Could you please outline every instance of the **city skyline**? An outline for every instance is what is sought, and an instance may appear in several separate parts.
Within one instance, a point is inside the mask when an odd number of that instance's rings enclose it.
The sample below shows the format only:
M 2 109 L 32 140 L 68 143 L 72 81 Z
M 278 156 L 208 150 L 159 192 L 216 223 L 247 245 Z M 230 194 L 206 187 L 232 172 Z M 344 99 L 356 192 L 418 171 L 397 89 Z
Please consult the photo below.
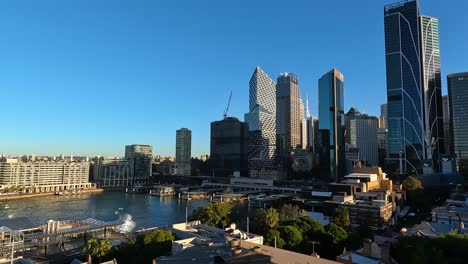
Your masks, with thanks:
M 175 130 L 185 126 L 193 131 L 193 157 L 209 153 L 209 136 L 210 122 L 221 119 L 229 91 L 233 89 L 233 101 L 228 115 L 242 120 L 248 106 L 248 83 L 252 70 L 258 65 L 271 76 L 286 72 L 294 72 L 301 81 L 301 96 L 317 94 L 316 80 L 328 69 L 336 67 L 346 74 L 345 110 L 353 106 L 370 115 L 378 116 L 380 104 L 386 103 L 384 34 L 383 29 L 382 6 L 396 1 L 357 1 L 336 6 L 331 3 L 308 3 L 304 1 L 290 6 L 269 3 L 265 6 L 255 2 L 250 11 L 236 9 L 240 3 L 224 6 L 202 3 L 200 7 L 188 3 L 187 10 L 180 10 L 171 2 L 158 7 L 148 2 L 138 7 L 118 2 L 108 9 L 110 2 L 95 3 L 87 2 L 68 4 L 50 1 L 35 7 L 33 2 L 26 8 L 16 3 L 1 3 L 0 24 L 4 25 L 0 55 L 5 59 L 0 62 L 0 87 L 4 88 L 0 101 L 4 109 L 8 125 L 3 126 L 0 141 L 0 153 L 50 155 L 123 156 L 122 146 L 130 144 L 148 144 L 153 146 L 155 154 L 174 155 Z M 457 10 L 443 11 L 443 2 L 421 0 L 421 12 L 439 18 L 443 95 L 447 94 L 446 76 L 451 73 L 466 71 L 462 62 L 467 61 L 468 55 L 460 52 L 468 37 L 463 28 L 463 7 L 468 7 L 467 1 L 457 1 Z M 268 45 L 280 31 L 291 33 L 303 44 L 281 41 Z M 171 45 L 160 43 L 158 36 L 165 36 L 179 55 L 170 52 L 167 56 L 163 54 Z M 275 10 L 288 9 L 294 14 L 275 20 Z M 310 96 L 311 115 L 317 116 L 317 96 Z M 219 25 L 213 25 L 213 20 L 199 18 L 193 14 L 194 10 L 219 21 Z M 206 75 L 216 69 L 212 83 L 206 86 Z M 341 36 L 328 35 L 325 31 L 341 29 Z M 319 16 L 325 10 L 335 10 L 330 16 Z M 349 40 L 339 44 L 330 43 L 336 38 Z M 168 10 L 170 14 L 154 17 L 161 10 Z M 264 32 L 259 33 L 255 24 L 258 20 Z M 271 15 L 264 15 L 261 8 L 269 8 Z M 172 25 L 165 30 L 156 25 L 162 24 Z M 286 49 L 289 56 L 277 56 Z M 175 20 L 182 15 L 186 16 L 180 23 Z M 252 35 L 256 41 L 245 43 Z M 196 21 L 193 26 L 184 22 Z M 238 21 L 239 14 L 246 21 Z M 361 62 L 355 60 L 359 53 Z

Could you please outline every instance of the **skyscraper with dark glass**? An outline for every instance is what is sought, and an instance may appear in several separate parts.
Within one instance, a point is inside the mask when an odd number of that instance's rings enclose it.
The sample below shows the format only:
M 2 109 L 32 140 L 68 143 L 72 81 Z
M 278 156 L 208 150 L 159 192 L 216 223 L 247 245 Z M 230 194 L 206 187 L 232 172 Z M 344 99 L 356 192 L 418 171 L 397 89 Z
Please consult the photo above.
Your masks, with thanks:
M 387 88 L 388 142 L 388 161 L 397 165 L 401 155 L 404 162 L 401 173 L 422 173 L 422 167 L 425 162 L 437 169 L 439 154 L 444 149 L 443 138 L 441 89 L 440 88 L 440 60 L 438 26 L 437 19 L 424 16 L 420 16 L 418 0 L 409 0 L 387 5 L 384 9 Z
M 468 178 L 468 99 L 468 72 L 451 74 L 447 78 L 450 113 L 450 131 L 452 142 L 451 146 L 454 156 L 456 157 L 458 169 Z
M 320 148 L 319 152 L 320 158 L 320 173 L 323 178 L 338 182 L 345 172 L 345 142 L 344 133 L 345 129 L 344 106 L 344 76 L 338 70 L 334 69 L 321 77 L 318 82 L 319 112 L 319 136 Z

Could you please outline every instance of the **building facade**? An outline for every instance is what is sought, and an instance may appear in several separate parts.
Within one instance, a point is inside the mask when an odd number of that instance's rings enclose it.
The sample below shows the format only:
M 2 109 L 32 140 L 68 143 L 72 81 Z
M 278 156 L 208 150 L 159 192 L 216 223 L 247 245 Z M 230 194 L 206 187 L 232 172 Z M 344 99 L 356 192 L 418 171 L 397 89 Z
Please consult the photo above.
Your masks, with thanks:
M 100 188 L 114 188 L 131 186 L 142 183 L 143 179 L 139 178 L 135 180 L 134 173 L 134 159 L 118 158 L 110 158 L 98 157 L 94 159 L 94 182 L 96 182 Z
M 448 75 L 447 80 L 450 111 L 450 131 L 452 143 L 452 150 L 457 162 L 458 170 L 468 176 L 468 104 L 467 106 L 468 98 L 468 72 L 458 73 Z
M 276 129 L 277 153 L 282 156 L 290 156 L 292 150 L 301 145 L 302 132 L 301 132 L 302 120 L 304 116 L 304 108 L 302 103 L 302 110 L 301 107 L 302 100 L 301 100 L 299 83 L 296 75 L 291 73 L 283 73 L 277 78 L 276 91 Z
M 437 19 L 419 15 L 419 5 L 417 0 L 411 0 L 387 5 L 384 9 L 387 88 L 388 134 L 388 160 L 394 170 L 402 174 L 411 173 L 418 174 L 422 173 L 423 163 L 435 170 L 439 170 L 439 158 L 444 148 L 440 75 L 440 57 L 438 27 Z M 400 157 L 403 161 L 402 168 L 397 169 Z
M 444 132 L 445 142 L 444 140 L 445 146 L 445 153 L 449 156 L 452 152 L 452 148 L 451 146 L 452 142 L 450 130 L 450 112 L 449 97 L 450 96 L 446 95 L 442 97 L 442 101 L 443 121 Z
M 191 131 L 186 128 L 182 128 L 176 131 L 176 175 L 180 175 L 189 176 L 191 175 Z
M 249 82 L 249 111 L 245 116 L 245 121 L 249 126 L 249 136 L 248 159 L 250 174 L 258 174 L 258 172 L 264 170 L 269 171 L 276 170 L 276 86 L 274 82 L 261 68 L 257 66 Z
M 132 174 L 134 179 L 138 181 L 143 181 L 148 180 L 152 173 L 152 146 L 148 145 L 134 144 L 125 146 L 125 159 L 131 160 L 133 164 L 133 172 Z
M 39 160 L 35 161 L 31 160 L 22 161 L 21 159 L 12 159 L 0 158 L 0 188 L 6 188 L 16 186 L 27 187 L 51 185 L 56 185 L 69 186 L 89 183 L 89 174 L 90 166 L 89 162 L 84 161 L 46 160 Z
M 378 143 L 377 139 L 378 119 L 379 118 L 371 116 L 363 115 L 358 115 L 352 120 L 350 120 L 350 131 L 351 145 L 357 147 L 359 150 L 359 159 L 369 166 L 378 166 Z
M 443 105 L 442 98 L 440 56 L 439 35 L 439 26 L 437 18 L 425 16 L 420 16 L 421 55 L 423 96 L 424 106 L 425 136 L 426 158 L 438 173 L 439 170 L 439 162 L 441 154 L 445 154 L 445 140 L 443 128 L 443 112 L 442 107 Z
M 338 70 L 334 69 L 321 77 L 318 82 L 319 106 L 320 160 L 320 166 L 321 176 L 326 179 L 338 182 L 345 172 L 345 140 L 344 95 L 344 76 Z
M 388 129 L 386 128 L 378 128 L 377 131 L 377 139 L 378 151 L 379 163 L 379 167 L 385 168 L 385 161 L 387 154 L 387 149 L 388 143 L 387 145 Z
M 240 176 L 248 176 L 248 170 L 248 125 L 246 122 L 242 122 L 233 117 L 228 117 L 220 121 L 211 122 L 210 162 L 215 176 L 233 176 L 237 174 Z

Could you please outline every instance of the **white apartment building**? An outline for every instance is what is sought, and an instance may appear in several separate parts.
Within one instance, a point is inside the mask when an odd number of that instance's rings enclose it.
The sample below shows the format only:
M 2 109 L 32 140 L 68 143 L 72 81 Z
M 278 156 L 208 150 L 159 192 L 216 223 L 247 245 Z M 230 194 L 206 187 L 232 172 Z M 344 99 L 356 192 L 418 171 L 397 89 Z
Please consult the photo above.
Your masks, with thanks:
M 73 186 L 89 183 L 89 162 L 83 161 L 67 161 L 61 160 L 57 161 L 51 160 L 44 160 L 36 161 L 30 160 L 26 161 L 22 161 L 18 159 L 10 159 L 2 158 L 0 161 L 0 189 L 15 186 L 22 186 L 26 187 L 52 185 L 65 185 Z

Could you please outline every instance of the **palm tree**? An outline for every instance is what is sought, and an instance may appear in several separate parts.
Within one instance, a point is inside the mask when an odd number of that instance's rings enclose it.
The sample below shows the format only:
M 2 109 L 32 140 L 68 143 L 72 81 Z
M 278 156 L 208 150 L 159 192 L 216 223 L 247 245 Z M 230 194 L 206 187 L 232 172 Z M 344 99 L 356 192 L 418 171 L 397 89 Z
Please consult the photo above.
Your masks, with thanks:
M 93 238 L 88 240 L 86 245 L 84 249 L 83 250 L 87 255 L 88 263 L 91 264 L 92 262 L 92 257 L 95 256 L 99 258 L 99 262 L 101 262 L 101 257 L 105 256 L 110 250 L 112 246 L 111 245 L 110 241 L 105 239 L 97 239 Z
M 270 208 L 266 210 L 265 221 L 265 226 L 269 228 L 270 229 L 274 229 L 277 225 L 279 221 L 279 214 L 276 209 L 272 208 Z

